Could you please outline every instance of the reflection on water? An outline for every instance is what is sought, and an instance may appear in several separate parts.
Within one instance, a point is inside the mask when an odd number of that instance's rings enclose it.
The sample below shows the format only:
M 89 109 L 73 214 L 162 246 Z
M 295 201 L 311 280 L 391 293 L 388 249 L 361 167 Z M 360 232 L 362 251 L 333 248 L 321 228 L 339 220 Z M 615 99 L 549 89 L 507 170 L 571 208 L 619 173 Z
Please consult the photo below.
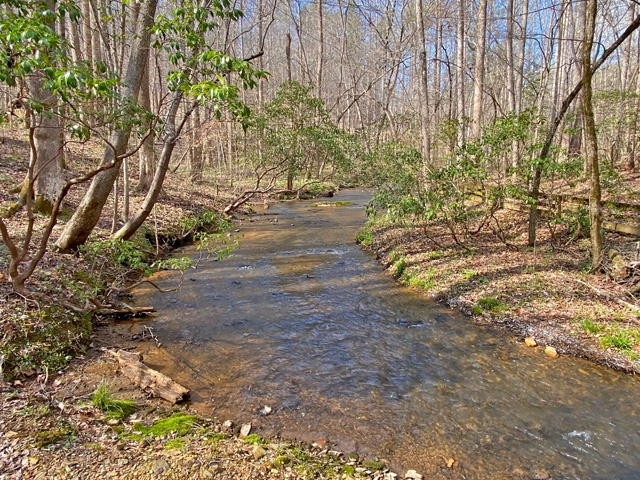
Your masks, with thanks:
M 382 458 L 399 470 L 414 468 L 430 478 L 505 479 L 514 478 L 592 479 L 640 479 L 640 401 L 637 379 L 572 358 L 549 359 L 538 349 L 528 349 L 512 340 L 471 324 L 468 320 L 395 283 L 370 256 L 362 252 L 352 239 L 365 220 L 362 206 L 368 194 L 352 191 L 340 193 L 339 199 L 356 202 L 351 207 L 315 208 L 307 202 L 273 205 L 267 212 L 244 219 L 240 251 L 222 262 L 210 262 L 190 273 L 182 291 L 169 294 L 140 291 L 141 303 L 152 302 L 160 312 L 153 328 L 166 349 L 147 352 L 146 361 L 190 388 L 195 408 L 224 420 L 251 421 L 265 432 L 311 441 L 325 439 L 344 450 Z M 265 404 L 274 409 L 268 418 L 258 413 Z M 450 457 L 456 461 L 452 468 L 446 468 Z

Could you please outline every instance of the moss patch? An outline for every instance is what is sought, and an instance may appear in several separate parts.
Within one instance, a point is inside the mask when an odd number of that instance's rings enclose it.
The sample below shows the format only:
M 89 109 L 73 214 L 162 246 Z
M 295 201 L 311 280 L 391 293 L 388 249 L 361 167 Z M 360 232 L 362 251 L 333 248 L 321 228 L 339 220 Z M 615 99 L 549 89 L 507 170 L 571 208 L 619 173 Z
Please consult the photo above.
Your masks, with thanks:
M 248 445 L 268 445 L 270 442 L 256 434 L 251 434 L 241 440 Z

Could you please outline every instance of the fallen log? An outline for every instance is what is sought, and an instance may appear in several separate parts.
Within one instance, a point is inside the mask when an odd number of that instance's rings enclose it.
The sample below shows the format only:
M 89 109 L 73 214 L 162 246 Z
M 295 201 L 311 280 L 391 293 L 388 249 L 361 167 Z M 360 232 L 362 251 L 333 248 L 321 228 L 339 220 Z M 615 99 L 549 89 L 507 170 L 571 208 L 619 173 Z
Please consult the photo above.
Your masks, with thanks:
M 117 352 L 110 351 L 117 359 L 122 374 L 138 385 L 140 388 L 168 401 L 173 404 L 186 399 L 189 395 L 189 390 L 184 387 L 165 375 L 148 367 L 141 362 L 142 358 L 141 354 L 120 350 Z

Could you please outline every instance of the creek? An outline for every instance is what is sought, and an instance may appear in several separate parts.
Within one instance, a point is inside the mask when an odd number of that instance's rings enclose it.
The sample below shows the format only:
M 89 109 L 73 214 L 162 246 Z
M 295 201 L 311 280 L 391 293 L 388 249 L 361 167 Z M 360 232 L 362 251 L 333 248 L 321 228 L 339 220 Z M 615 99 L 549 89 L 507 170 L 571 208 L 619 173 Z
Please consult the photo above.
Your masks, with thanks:
M 151 326 L 164 348 L 145 351 L 145 362 L 191 389 L 193 407 L 206 416 L 252 423 L 259 434 L 311 441 L 326 440 L 338 450 L 386 460 L 399 473 L 413 468 L 429 479 L 640 479 L 640 400 L 637 378 L 571 357 L 549 358 L 538 348 L 527 348 L 513 338 L 474 324 L 466 318 L 397 283 L 353 239 L 366 220 L 363 208 L 371 193 L 351 189 L 329 200 L 354 202 L 340 207 L 313 207 L 313 201 L 278 203 L 241 221 L 240 248 L 229 259 L 203 262 L 197 270 L 189 270 L 180 292 L 158 293 L 146 286 L 136 293 L 138 304 L 153 304 L 159 312 Z M 162 272 L 156 279 L 165 286 L 175 281 L 175 273 Z M 274 410 L 268 417 L 259 412 L 266 404 Z M 451 469 L 447 467 L 448 459 L 456 460 Z

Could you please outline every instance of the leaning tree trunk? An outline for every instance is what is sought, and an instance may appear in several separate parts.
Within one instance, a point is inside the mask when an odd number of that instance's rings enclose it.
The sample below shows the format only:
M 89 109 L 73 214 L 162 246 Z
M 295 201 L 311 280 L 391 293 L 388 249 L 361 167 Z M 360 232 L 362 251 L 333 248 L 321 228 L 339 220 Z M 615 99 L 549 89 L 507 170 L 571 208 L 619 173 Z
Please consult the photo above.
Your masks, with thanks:
M 155 204 L 162 189 L 162 187 L 176 143 L 183 128 L 188 118 L 195 108 L 195 105 L 186 111 L 183 119 L 180 125 L 176 127 L 176 118 L 179 107 L 183 97 L 182 91 L 177 90 L 172 94 L 172 99 L 167 116 L 165 120 L 165 128 L 166 134 L 163 142 L 163 146 L 158 163 L 152 184 L 141 207 L 127 222 L 124 226 L 113 235 L 113 238 L 126 240 L 132 236 L 144 222 L 151 212 Z
M 70 250 L 84 243 L 99 220 L 103 208 L 107 200 L 120 169 L 122 157 L 126 150 L 131 132 L 130 125 L 112 132 L 110 139 L 110 145 L 105 150 L 102 161 L 101 166 L 113 165 L 95 176 L 83 199 L 62 233 L 56 245 L 62 250 Z M 158 0 L 148 0 L 138 31 L 138 40 L 132 51 L 139 53 L 130 57 L 127 69 L 123 99 L 137 99 L 150 46 L 151 32 Z
M 530 201 L 531 205 L 529 213 L 528 240 L 528 246 L 535 246 L 536 237 L 537 217 L 537 205 L 540 192 L 540 187 L 542 171 L 541 161 L 546 160 L 552 147 L 554 137 L 562 120 L 570 106 L 582 89 L 584 81 L 580 80 L 573 90 L 564 100 L 559 111 L 551 123 L 544 143 L 538 156 L 539 162 L 535 169 L 529 193 Z M 640 27 L 640 14 L 634 20 L 616 40 L 612 45 L 607 48 L 599 58 L 591 67 L 592 76 L 602 65 L 632 33 Z
M 600 270 L 603 259 L 603 239 L 601 227 L 601 193 L 598 154 L 598 145 L 592 99 L 593 93 L 592 82 L 593 72 L 591 68 L 591 54 L 596 23 L 597 5 L 597 0 L 587 0 L 586 8 L 585 37 L 583 48 L 583 109 L 586 131 L 586 144 L 587 162 L 590 178 L 589 214 L 590 220 L 590 231 L 592 255 L 592 271 L 596 272 Z

